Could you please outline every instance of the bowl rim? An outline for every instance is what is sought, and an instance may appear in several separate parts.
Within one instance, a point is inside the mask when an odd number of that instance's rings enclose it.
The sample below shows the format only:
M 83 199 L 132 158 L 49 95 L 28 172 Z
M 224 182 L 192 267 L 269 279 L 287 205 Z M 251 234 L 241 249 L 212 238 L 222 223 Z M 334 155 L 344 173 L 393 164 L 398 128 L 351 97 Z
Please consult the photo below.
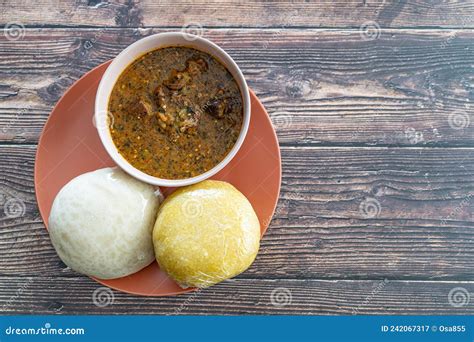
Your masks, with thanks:
M 150 35 L 131 44 L 116 56 L 108 67 L 101 79 L 96 94 L 95 105 L 94 122 L 101 141 L 108 154 L 119 167 L 132 176 L 146 183 L 158 186 L 176 187 L 194 184 L 209 178 L 224 168 L 235 156 L 244 142 L 250 123 L 251 109 L 249 89 L 244 76 L 237 64 L 221 47 L 207 39 L 199 36 L 183 32 L 167 32 Z M 147 174 L 131 165 L 118 151 L 113 141 L 108 124 L 108 104 L 111 93 L 119 77 L 128 66 L 141 56 L 156 49 L 176 46 L 191 47 L 211 55 L 224 65 L 232 75 L 240 89 L 243 102 L 243 120 L 239 135 L 234 145 L 227 155 L 216 166 L 201 174 L 190 178 L 178 179 L 164 179 Z M 165 39 L 186 40 L 189 44 L 174 43 L 161 45 L 158 41 L 153 48 L 144 50 L 137 54 L 133 51 L 150 42 Z M 119 72 L 114 72 L 113 67 L 124 59 L 126 63 L 125 67 L 121 68 Z M 108 92 L 104 89 L 109 81 L 113 83 Z M 193 46 L 197 42 L 203 49 Z M 216 50 L 218 55 L 207 50 Z

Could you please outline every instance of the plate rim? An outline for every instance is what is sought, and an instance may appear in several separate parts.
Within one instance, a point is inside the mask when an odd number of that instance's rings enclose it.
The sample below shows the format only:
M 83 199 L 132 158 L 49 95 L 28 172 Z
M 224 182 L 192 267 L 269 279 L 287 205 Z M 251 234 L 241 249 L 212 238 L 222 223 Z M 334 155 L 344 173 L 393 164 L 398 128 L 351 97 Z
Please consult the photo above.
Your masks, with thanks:
M 40 147 L 44 138 L 45 131 L 52 117 L 52 113 L 56 111 L 58 106 L 74 87 L 93 72 L 103 67 L 108 67 L 113 59 L 110 59 L 96 66 L 89 70 L 69 86 L 67 90 L 63 93 L 49 113 L 47 120 L 45 122 L 40 134 L 36 147 L 34 166 L 34 183 L 35 199 L 42 222 L 46 230 L 49 231 L 48 226 L 48 218 L 44 217 L 38 197 L 38 160 L 40 152 L 39 146 Z M 273 137 L 276 142 L 277 156 L 279 168 L 278 173 L 278 183 L 276 200 L 267 224 L 261 234 L 261 240 L 267 231 L 274 216 L 280 197 L 282 177 L 282 173 L 281 152 L 279 140 L 274 126 L 266 109 L 254 91 L 249 86 L 250 98 L 250 106 L 252 106 L 252 102 L 256 99 L 258 104 L 263 110 L 266 119 L 272 128 Z M 106 283 L 101 279 L 86 275 L 80 275 L 85 276 L 97 282 L 102 285 L 120 292 L 135 295 L 147 297 L 170 297 L 188 293 L 195 292 L 197 288 L 182 289 L 179 291 L 163 294 L 147 293 L 147 294 L 121 289 Z M 150 266 L 155 260 L 145 267 L 145 268 Z

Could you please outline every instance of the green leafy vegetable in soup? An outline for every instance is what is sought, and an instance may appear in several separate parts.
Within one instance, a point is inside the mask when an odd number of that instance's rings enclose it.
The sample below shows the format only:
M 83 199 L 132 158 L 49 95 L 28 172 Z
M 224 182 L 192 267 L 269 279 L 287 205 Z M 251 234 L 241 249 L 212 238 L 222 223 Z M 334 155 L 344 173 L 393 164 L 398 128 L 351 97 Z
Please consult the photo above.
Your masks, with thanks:
M 188 47 L 169 47 L 155 50 L 147 53 L 136 60 L 121 74 L 112 91 L 109 102 L 111 136 L 120 154 L 136 168 L 150 175 L 167 179 L 180 179 L 192 177 L 206 172 L 222 161 L 235 144 L 241 129 L 243 118 L 242 98 L 238 85 L 228 70 L 217 60 L 209 54 Z

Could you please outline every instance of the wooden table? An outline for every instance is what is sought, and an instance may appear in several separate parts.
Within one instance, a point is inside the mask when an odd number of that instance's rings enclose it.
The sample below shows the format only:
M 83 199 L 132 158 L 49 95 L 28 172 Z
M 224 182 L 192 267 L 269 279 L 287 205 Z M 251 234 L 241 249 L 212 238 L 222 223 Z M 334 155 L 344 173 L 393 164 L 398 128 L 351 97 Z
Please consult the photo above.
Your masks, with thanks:
M 474 179 L 474 72 L 474 3 L 470 1 L 375 0 L 324 2 L 267 2 L 159 1 L 52 1 L 2 0 L 0 22 L 9 27 L 0 38 L 0 202 L 7 212 L 0 211 L 0 306 L 2 313 L 87 314 L 474 314 L 474 222 L 473 211 Z M 35 200 L 33 174 L 36 146 L 42 128 L 55 103 L 69 86 L 88 70 L 114 57 L 127 45 L 149 34 L 166 31 L 180 31 L 182 27 L 212 40 L 228 51 L 241 67 L 250 85 L 269 111 L 280 139 L 283 168 L 282 192 L 276 214 L 264 238 L 258 258 L 248 271 L 232 280 L 193 294 L 162 298 L 143 298 L 113 291 L 113 303 L 103 307 L 95 305 L 92 299 L 97 283 L 68 269 L 57 257 L 40 218 Z M 12 203 L 17 205 L 8 215 Z

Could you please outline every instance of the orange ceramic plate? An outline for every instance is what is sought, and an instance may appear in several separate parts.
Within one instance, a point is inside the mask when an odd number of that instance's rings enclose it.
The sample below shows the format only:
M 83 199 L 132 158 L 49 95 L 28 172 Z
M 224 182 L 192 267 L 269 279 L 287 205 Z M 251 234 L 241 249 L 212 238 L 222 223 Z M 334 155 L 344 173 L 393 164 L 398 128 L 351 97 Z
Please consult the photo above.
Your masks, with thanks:
M 59 101 L 53 110 L 43 130 L 38 146 L 35 167 L 35 191 L 40 212 L 46 227 L 53 200 L 60 189 L 73 178 L 83 173 L 115 165 L 103 147 L 93 122 L 95 96 L 99 82 L 109 63 L 107 62 L 90 71 L 74 84 Z M 242 192 L 252 204 L 259 218 L 263 235 L 271 219 L 278 200 L 281 180 L 281 160 L 277 138 L 267 113 L 253 92 L 251 92 L 251 120 L 247 136 L 239 152 L 227 166 L 212 178 L 229 182 Z M 154 296 L 173 295 L 191 291 L 194 289 L 182 289 L 161 270 L 155 261 L 143 270 L 126 277 L 110 280 L 94 279 L 102 284 L 118 290 L 134 294 Z M 163 193 L 168 194 L 173 190 L 164 188 Z

